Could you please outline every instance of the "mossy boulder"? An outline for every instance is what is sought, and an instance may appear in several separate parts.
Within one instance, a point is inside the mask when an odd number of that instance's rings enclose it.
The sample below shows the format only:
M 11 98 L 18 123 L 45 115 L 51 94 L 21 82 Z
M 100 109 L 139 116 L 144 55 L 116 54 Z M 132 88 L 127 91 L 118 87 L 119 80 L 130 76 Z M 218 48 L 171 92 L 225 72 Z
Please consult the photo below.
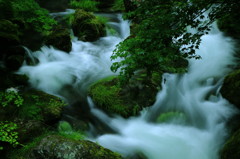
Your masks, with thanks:
M 58 97 L 45 93 L 41 91 L 35 90 L 28 90 L 22 94 L 23 100 L 24 98 L 23 106 L 19 107 L 21 108 L 19 112 L 19 117 L 23 119 L 30 120 L 39 120 L 47 124 L 51 124 L 50 125 L 57 123 L 60 119 L 62 114 L 63 107 L 66 106 L 66 103 Z
M 240 129 L 236 132 L 228 139 L 220 153 L 220 159 L 239 159 L 240 157 Z
M 12 121 L 20 119 L 23 120 L 37 120 L 42 122 L 46 124 L 52 125 L 56 123 L 60 120 L 63 108 L 66 104 L 59 98 L 49 94 L 40 91 L 34 90 L 23 91 L 19 91 L 15 88 L 8 88 L 6 91 L 4 90 L 0 92 L 0 98 L 2 105 L 0 111 L 0 120 L 4 121 L 6 120 L 10 120 Z
M 49 135 L 44 138 L 39 142 L 35 148 L 33 148 L 26 158 L 37 159 L 89 159 L 121 159 L 121 156 L 113 152 L 94 143 L 93 142 L 84 140 L 78 141 L 63 137 L 64 136 L 53 135 Z
M 78 9 L 74 14 L 71 23 L 74 34 L 76 36 L 81 40 L 84 41 L 95 41 L 101 37 L 106 35 L 105 25 L 91 13 L 83 10 Z
M 45 44 L 48 45 L 52 45 L 52 46 L 57 48 L 58 49 L 62 50 L 66 52 L 70 52 L 72 47 L 71 39 L 70 34 L 70 33 L 69 29 L 59 26 L 54 29 L 53 30 L 47 37 L 45 41 Z
M 92 85 L 89 90 L 89 94 L 92 98 L 97 107 L 101 109 L 110 114 L 117 114 L 126 117 L 137 115 L 144 107 L 151 106 L 155 101 L 155 97 L 159 89 L 160 81 L 161 78 L 153 77 L 151 82 L 149 79 L 147 83 L 144 79 L 147 74 L 141 73 L 133 77 L 128 84 L 124 85 L 120 85 L 118 77 L 112 77 L 101 80 Z
M 236 107 L 240 108 L 240 97 L 239 99 L 240 95 L 240 70 L 237 70 L 233 72 L 232 73 L 225 77 L 224 82 L 220 91 L 223 97 L 227 99 L 230 103 L 234 104 Z

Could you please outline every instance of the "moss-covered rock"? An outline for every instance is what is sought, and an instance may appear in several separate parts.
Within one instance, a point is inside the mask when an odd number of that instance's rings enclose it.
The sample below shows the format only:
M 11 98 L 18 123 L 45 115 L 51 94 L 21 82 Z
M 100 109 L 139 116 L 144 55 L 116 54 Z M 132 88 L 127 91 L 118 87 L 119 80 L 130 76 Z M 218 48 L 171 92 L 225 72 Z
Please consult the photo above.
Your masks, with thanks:
M 72 47 L 71 39 L 70 34 L 70 33 L 69 29 L 61 27 L 61 26 L 57 27 L 50 33 L 51 34 L 47 36 L 45 43 L 47 45 L 51 45 L 57 48 L 58 49 L 62 50 L 66 52 L 70 52 Z
M 40 91 L 34 90 L 27 90 L 29 91 L 23 93 L 22 96 L 24 100 L 23 104 L 24 105 L 20 107 L 19 113 L 19 117 L 23 119 L 30 120 L 40 120 L 45 123 L 49 124 L 53 124 L 58 122 L 61 117 L 62 112 L 63 108 L 66 104 L 61 99 L 57 97 Z
M 153 76 L 151 81 L 146 82 L 145 80 L 146 73 L 140 73 L 139 75 L 135 75 L 127 85 L 121 86 L 117 77 L 112 77 L 101 80 L 91 86 L 89 90 L 89 94 L 92 98 L 97 107 L 101 109 L 110 114 L 117 114 L 126 117 L 137 115 L 142 108 L 150 106 L 154 103 L 156 95 L 159 89 L 160 81 L 161 77 L 157 75 Z
M 43 92 L 35 90 L 30 90 L 21 92 L 19 91 L 15 88 L 9 88 L 9 89 L 1 91 L 0 92 L 0 100 L 2 104 L 0 111 L 0 116 L 1 114 L 0 120 L 5 121 L 5 120 L 9 120 L 13 121 L 17 119 L 26 120 L 37 120 L 50 125 L 57 123 L 60 120 L 63 108 L 66 104 L 59 98 Z M 12 94 L 9 90 L 13 91 Z
M 105 25 L 100 21 L 91 13 L 78 9 L 80 10 L 76 10 L 72 19 L 72 28 L 75 35 L 76 36 L 81 40 L 86 41 L 95 41 L 99 38 L 106 35 Z
M 88 159 L 121 159 L 121 156 L 115 153 L 96 144 L 90 141 L 83 140 L 81 141 L 77 141 L 62 137 L 63 136 L 53 135 L 49 135 L 44 138 L 39 142 L 35 148 L 34 147 L 26 159 L 27 158 L 36 159 L 81 159 L 79 158 Z
M 240 97 L 239 99 L 240 95 L 240 70 L 237 70 L 233 72 L 232 73 L 225 77 L 224 82 L 220 91 L 223 97 L 227 99 L 229 102 L 233 104 L 239 108 L 240 108 Z
M 240 157 L 240 130 L 239 130 L 228 139 L 220 153 L 220 158 L 223 159 L 239 159 Z

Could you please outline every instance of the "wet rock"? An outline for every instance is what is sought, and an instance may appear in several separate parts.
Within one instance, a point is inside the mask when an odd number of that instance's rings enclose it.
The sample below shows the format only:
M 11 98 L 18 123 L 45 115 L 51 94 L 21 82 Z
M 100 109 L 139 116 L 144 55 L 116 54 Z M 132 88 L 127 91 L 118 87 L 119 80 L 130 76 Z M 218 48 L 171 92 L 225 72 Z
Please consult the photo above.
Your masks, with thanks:
M 63 107 L 66 106 L 66 103 L 58 97 L 45 93 L 41 91 L 33 90 L 29 90 L 27 91 L 22 93 L 22 96 L 24 100 L 23 106 L 20 107 L 19 113 L 19 117 L 26 120 L 39 120 L 47 124 L 52 125 L 56 123 L 60 120 L 62 113 Z
M 14 94 L 9 94 L 8 91 L 4 90 L 0 91 L 1 95 L 1 99 L 0 99 L 2 103 L 6 103 L 4 107 L 0 109 L 1 120 L 9 120 L 13 121 L 18 119 L 27 120 L 37 120 L 49 125 L 53 125 L 55 124 L 60 120 L 62 113 L 63 108 L 66 104 L 59 98 L 49 94 L 40 91 L 34 90 L 20 91 L 16 88 L 10 87 L 12 88 L 7 88 L 14 90 Z M 6 99 L 9 96 L 11 96 L 11 100 Z
M 33 120 L 25 120 L 19 119 L 15 121 L 18 127 L 17 131 L 18 133 L 18 139 L 19 143 L 25 143 L 30 141 L 44 133 L 48 127 L 46 125 L 39 121 Z
M 240 70 L 237 70 L 233 72 L 232 73 L 225 77 L 224 82 L 220 91 L 223 97 L 227 99 L 230 103 L 234 104 L 236 107 L 240 108 L 240 97 L 239 99 L 240 93 Z
M 74 13 L 74 17 L 72 23 L 72 28 L 75 36 L 77 36 L 80 40 L 87 41 L 95 41 L 101 37 L 106 35 L 105 25 L 101 22 L 91 13 L 79 9 Z
M 0 72 L 1 76 L 0 81 L 0 90 L 4 90 L 11 87 L 20 87 L 27 86 L 28 84 L 28 77 L 24 75 L 18 75 L 11 72 L 9 72 L 9 70 L 5 68 L 0 68 Z
M 159 86 L 161 82 L 161 75 L 157 75 L 153 76 L 151 80 L 146 80 L 146 75 L 143 71 L 133 77 L 128 84 L 120 86 L 118 78 L 114 77 L 107 78 L 99 81 L 91 86 L 89 90 L 89 94 L 92 98 L 96 106 L 101 109 L 110 114 L 117 114 L 126 117 L 137 115 L 144 107 L 151 106 L 155 101 L 155 97 L 160 88 Z
M 52 46 L 57 48 L 58 49 L 62 50 L 66 52 L 70 52 L 72 47 L 71 39 L 70 34 L 70 33 L 69 29 L 61 27 L 62 26 L 57 26 L 59 27 L 56 27 L 46 39 L 45 44 L 48 45 L 52 45 Z
M 32 149 L 30 153 L 28 158 L 35 159 L 87 159 L 121 159 L 121 156 L 113 152 L 94 143 L 90 141 L 83 140 L 79 141 L 72 140 L 61 136 L 53 135 L 49 135 L 42 139 L 36 147 Z
M 239 130 L 228 139 L 220 153 L 220 159 L 239 159 L 240 157 L 240 130 Z
M 5 61 L 6 67 L 11 71 L 17 71 L 22 65 L 24 61 L 24 56 L 18 55 L 14 55 L 7 57 L 7 59 Z

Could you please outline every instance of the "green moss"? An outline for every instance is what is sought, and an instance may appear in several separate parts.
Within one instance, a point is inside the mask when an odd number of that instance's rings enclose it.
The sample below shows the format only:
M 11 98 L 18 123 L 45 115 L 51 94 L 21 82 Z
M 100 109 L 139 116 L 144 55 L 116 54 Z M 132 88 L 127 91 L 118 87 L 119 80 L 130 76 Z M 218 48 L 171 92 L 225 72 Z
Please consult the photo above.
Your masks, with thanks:
M 91 86 L 89 90 L 89 94 L 92 98 L 96 105 L 101 109 L 110 114 L 117 114 L 126 117 L 136 115 L 145 107 L 150 106 L 154 103 L 156 94 L 158 90 L 158 86 L 160 85 L 159 79 L 157 80 L 158 75 L 154 75 L 155 79 L 151 77 L 151 80 L 146 80 L 146 74 L 142 73 L 138 73 L 140 74 L 134 76 L 127 85 L 121 85 L 118 77 L 114 77 L 112 76 L 101 80 L 95 83 Z M 158 85 L 153 84 L 158 82 Z
M 114 81 L 116 81 L 115 77 L 112 76 L 110 77 L 103 79 L 96 83 L 91 86 L 89 93 L 94 101 L 95 101 L 98 107 L 104 110 L 109 113 L 119 114 L 123 116 L 127 116 L 129 111 L 125 104 L 124 103 L 119 97 L 119 94 L 121 89 L 119 85 Z
M 81 40 L 86 41 L 95 41 L 99 38 L 103 36 L 105 36 L 106 32 L 105 29 L 105 25 L 101 19 L 97 18 L 92 14 L 83 10 L 76 10 L 76 11 L 73 16 L 73 18 L 70 18 L 70 20 L 73 30 L 74 34 Z
M 75 9 L 82 9 L 87 11 L 91 11 L 95 12 L 93 11 L 98 11 L 97 4 L 98 6 L 98 2 L 91 0 L 71 0 L 70 2 L 70 6 Z
M 73 130 L 71 125 L 67 122 L 65 121 L 61 121 L 58 126 L 58 129 L 59 135 L 63 136 L 70 139 L 77 140 L 82 140 L 86 137 L 85 136 L 83 132 Z
M 23 105 L 19 111 L 19 117 L 23 119 L 34 120 L 41 120 L 45 122 L 49 122 L 53 120 L 59 119 L 61 117 L 61 113 L 62 109 L 66 104 L 59 98 L 45 93 L 40 91 L 33 90 L 29 90 L 31 91 L 25 92 L 23 94 L 24 101 Z
M 25 144 L 20 145 L 23 147 L 16 149 L 14 149 L 8 153 L 7 158 L 10 159 L 25 159 L 29 158 L 27 157 L 30 152 L 31 152 L 33 148 L 37 146 L 38 144 L 42 139 L 50 134 L 53 134 L 50 132 L 46 132 L 41 135 L 37 137 L 35 137 L 32 141 Z
M 47 45 L 51 45 L 59 49 L 64 51 L 69 52 L 71 51 L 72 45 L 71 40 L 70 33 L 69 29 L 65 28 L 63 28 L 59 26 L 54 29 L 53 30 L 46 38 L 45 43 Z
M 183 113 L 179 112 L 168 112 L 166 113 L 160 114 L 156 121 L 159 123 L 164 123 L 173 122 L 184 123 L 186 121 L 186 117 Z
M 112 8 L 113 11 L 124 11 L 125 10 L 124 1 L 122 0 L 115 0 Z

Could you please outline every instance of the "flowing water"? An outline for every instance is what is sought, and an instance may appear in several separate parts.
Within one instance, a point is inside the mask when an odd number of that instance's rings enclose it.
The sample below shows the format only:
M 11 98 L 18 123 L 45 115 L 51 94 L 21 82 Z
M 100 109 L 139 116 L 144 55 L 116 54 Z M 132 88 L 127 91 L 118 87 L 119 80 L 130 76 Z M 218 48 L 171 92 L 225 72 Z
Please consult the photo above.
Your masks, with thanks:
M 91 108 L 91 113 L 117 133 L 100 135 L 92 139 L 107 148 L 120 153 L 125 157 L 133 156 L 135 154 L 140 154 L 149 159 L 218 159 L 218 152 L 227 134 L 225 127 L 225 122 L 235 111 L 232 107 L 219 93 L 219 89 L 221 85 L 222 79 L 231 69 L 230 68 L 234 63 L 234 45 L 231 40 L 223 36 L 215 27 L 209 35 L 203 35 L 200 49 L 196 52 L 203 58 L 200 60 L 189 60 L 189 72 L 181 75 L 173 74 L 163 74 L 162 90 L 157 94 L 155 104 L 148 109 L 143 110 L 140 116 L 127 119 L 119 117 L 111 118 L 96 108 L 89 97 L 88 102 Z M 33 53 L 33 57 L 39 61 L 37 65 L 33 66 L 23 65 L 19 73 L 24 73 L 28 75 L 33 86 L 46 92 L 60 96 L 70 101 L 85 97 L 86 90 L 90 84 L 99 79 L 114 74 L 109 70 L 112 63 L 110 59 L 112 52 L 117 44 L 129 35 L 129 26 L 127 22 L 122 20 L 120 15 L 108 15 L 109 18 L 118 20 L 109 24 L 118 31 L 116 34 L 109 35 L 93 43 L 79 41 L 75 38 L 72 43 L 73 44 L 72 51 L 68 54 L 50 47 L 44 47 L 39 51 Z M 166 116 L 172 114 L 167 120 L 161 120 L 164 114 Z

